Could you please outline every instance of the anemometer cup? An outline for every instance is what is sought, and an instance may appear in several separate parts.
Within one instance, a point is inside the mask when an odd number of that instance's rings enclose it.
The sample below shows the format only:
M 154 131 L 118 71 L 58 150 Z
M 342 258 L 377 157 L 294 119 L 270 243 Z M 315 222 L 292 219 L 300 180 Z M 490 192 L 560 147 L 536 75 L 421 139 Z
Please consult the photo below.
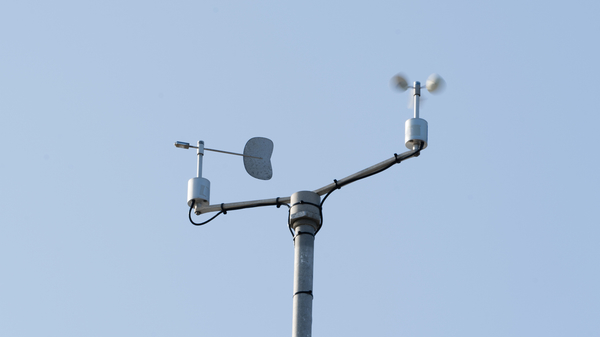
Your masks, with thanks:
M 415 145 L 420 144 L 420 150 L 427 148 L 428 136 L 428 124 L 426 120 L 419 118 L 411 118 L 406 121 L 405 126 L 405 145 L 408 149 L 413 150 Z
M 187 202 L 188 206 L 192 207 L 192 202 L 194 202 L 196 212 L 201 206 L 209 205 L 210 195 L 210 181 L 204 178 L 196 177 L 192 178 L 188 181 L 188 187 Z

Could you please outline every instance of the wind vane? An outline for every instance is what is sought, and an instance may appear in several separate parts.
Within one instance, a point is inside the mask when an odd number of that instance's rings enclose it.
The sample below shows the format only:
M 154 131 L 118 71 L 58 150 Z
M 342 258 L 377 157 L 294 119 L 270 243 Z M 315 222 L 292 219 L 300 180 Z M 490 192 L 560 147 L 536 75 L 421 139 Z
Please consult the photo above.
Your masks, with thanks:
M 197 146 L 190 145 L 189 143 L 179 141 L 175 142 L 175 146 L 182 149 L 197 148 L 197 177 L 191 178 L 188 182 L 188 206 L 195 207 L 195 212 L 198 216 L 201 212 L 199 208 L 210 205 L 210 181 L 202 176 L 202 170 L 204 151 L 209 151 L 227 154 L 242 156 L 244 161 L 244 166 L 248 174 L 255 178 L 263 180 L 269 180 L 272 176 L 272 168 L 270 160 L 273 149 L 273 143 L 270 139 L 259 137 L 249 139 L 245 146 L 243 154 L 226 151 L 207 148 L 204 147 L 204 141 L 198 141 Z

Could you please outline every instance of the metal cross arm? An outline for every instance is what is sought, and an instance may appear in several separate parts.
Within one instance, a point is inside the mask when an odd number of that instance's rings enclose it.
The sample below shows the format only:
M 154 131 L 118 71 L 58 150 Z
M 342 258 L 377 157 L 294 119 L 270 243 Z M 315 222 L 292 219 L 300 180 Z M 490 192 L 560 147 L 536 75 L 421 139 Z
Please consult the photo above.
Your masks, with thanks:
M 394 165 L 412 157 L 418 156 L 421 150 L 419 147 L 417 149 L 405 152 L 390 158 L 363 170 L 362 170 L 316 190 L 313 191 L 320 196 L 327 194 L 341 187 L 342 186 L 378 173 Z M 289 203 L 291 201 L 291 197 L 280 197 L 278 198 L 264 199 L 248 201 L 206 205 L 198 208 L 197 215 L 213 212 L 226 211 L 265 206 L 275 206 Z
M 392 166 L 412 157 L 417 157 L 420 153 L 421 149 L 417 147 L 417 149 L 405 152 L 399 155 L 395 155 L 391 158 L 383 161 L 370 167 L 332 183 L 314 191 L 321 196 L 326 194 L 345 185 L 381 172 Z

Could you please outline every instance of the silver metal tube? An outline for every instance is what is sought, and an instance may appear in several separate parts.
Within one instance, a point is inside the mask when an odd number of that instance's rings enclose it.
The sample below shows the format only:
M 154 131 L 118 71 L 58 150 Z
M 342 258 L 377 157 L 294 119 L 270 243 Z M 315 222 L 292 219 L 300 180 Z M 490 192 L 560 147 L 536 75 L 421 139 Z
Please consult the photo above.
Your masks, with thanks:
M 420 82 L 416 81 L 415 83 L 414 81 L 414 93 L 413 97 L 414 101 L 414 118 L 419 118 L 419 114 L 420 94 Z
M 197 177 L 202 177 L 202 164 L 204 152 L 204 142 L 202 141 L 198 141 L 197 154 Z
M 238 209 L 258 206 L 263 205 L 276 205 L 278 201 L 281 204 L 288 204 L 291 198 L 289 197 L 285 197 L 266 199 L 256 200 L 239 202 L 227 203 L 223 203 L 223 207 L 221 207 L 221 204 L 211 205 L 205 206 L 200 208 L 200 212 L 203 214 L 213 212 L 217 212 L 222 210 L 222 208 L 226 210 L 233 210 Z
M 299 225 L 295 227 L 296 237 L 294 241 L 294 262 L 293 309 L 292 332 L 292 337 L 310 337 L 312 333 L 312 310 L 313 294 L 312 296 L 313 282 L 314 254 L 314 236 L 315 230 L 313 224 L 307 224 L 305 225 Z M 309 234 L 296 235 L 300 232 Z
M 212 149 L 208 148 L 204 148 L 204 150 L 209 151 L 221 153 L 235 155 L 252 158 L 258 159 L 262 159 L 264 158 L 241 154 L 227 151 Z
M 312 333 L 312 313 L 313 291 L 314 249 L 314 236 L 321 225 L 321 220 L 319 207 L 320 201 L 320 196 L 314 192 L 306 191 L 301 191 L 293 194 L 291 198 L 292 206 L 290 213 L 290 219 L 291 225 L 295 233 L 294 240 L 294 262 L 293 305 L 292 337 L 310 337 Z

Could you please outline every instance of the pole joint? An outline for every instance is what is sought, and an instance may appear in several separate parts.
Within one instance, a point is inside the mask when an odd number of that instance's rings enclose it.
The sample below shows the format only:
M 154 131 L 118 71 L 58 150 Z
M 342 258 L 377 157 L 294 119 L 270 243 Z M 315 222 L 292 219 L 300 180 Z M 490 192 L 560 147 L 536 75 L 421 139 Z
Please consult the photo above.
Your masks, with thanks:
M 302 191 L 294 193 L 291 197 L 291 204 L 289 222 L 289 226 L 295 231 L 298 226 L 303 225 L 311 225 L 314 229 L 314 233 L 310 233 L 313 235 L 321 228 L 321 212 L 320 197 L 317 193 L 310 191 Z M 311 232 L 297 231 L 295 237 L 301 234 L 307 234 Z

